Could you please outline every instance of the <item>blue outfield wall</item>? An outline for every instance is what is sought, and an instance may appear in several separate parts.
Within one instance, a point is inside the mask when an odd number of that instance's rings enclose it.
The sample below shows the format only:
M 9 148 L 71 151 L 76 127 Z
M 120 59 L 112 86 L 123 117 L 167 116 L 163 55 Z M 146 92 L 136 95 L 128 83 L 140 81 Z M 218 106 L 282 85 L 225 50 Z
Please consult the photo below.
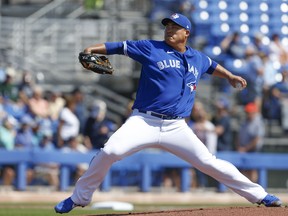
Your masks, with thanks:
M 180 168 L 181 172 L 181 191 L 184 192 L 189 191 L 191 183 L 191 179 L 190 170 L 192 166 L 188 163 L 174 155 L 167 152 L 155 152 L 141 151 L 113 164 L 110 170 L 107 174 L 101 186 L 101 191 L 110 191 L 112 179 L 111 175 L 112 171 L 130 170 L 138 172 L 140 177 L 139 188 L 141 192 L 148 192 L 151 190 L 152 180 L 152 172 L 156 170 L 160 170 L 164 168 Z M 89 163 L 97 151 L 92 151 L 88 153 L 78 153 L 74 152 L 70 153 L 64 153 L 60 151 L 53 151 L 49 152 L 37 150 L 27 151 L 22 150 L 12 151 L 0 150 L 0 165 L 11 164 L 15 165 L 17 169 L 16 189 L 22 191 L 26 190 L 26 169 L 29 164 L 33 164 L 55 162 L 60 164 L 60 191 L 65 191 L 69 187 L 70 179 L 70 166 L 82 163 Z M 266 189 L 268 185 L 268 170 L 288 170 L 288 154 L 276 153 L 249 153 L 227 152 L 221 152 L 216 155 L 218 159 L 223 159 L 230 162 L 240 169 L 257 169 L 259 172 L 259 183 Z M 225 186 L 221 184 L 219 186 L 219 190 L 225 190 Z

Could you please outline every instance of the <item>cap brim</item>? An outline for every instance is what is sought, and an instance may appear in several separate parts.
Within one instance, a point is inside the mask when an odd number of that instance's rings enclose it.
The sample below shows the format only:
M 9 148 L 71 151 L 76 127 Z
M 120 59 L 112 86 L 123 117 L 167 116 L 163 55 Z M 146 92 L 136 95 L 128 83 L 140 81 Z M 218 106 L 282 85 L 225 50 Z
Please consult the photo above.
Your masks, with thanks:
M 165 18 L 161 21 L 162 25 L 166 26 L 169 21 L 172 21 L 173 22 L 172 20 L 168 18 Z M 174 22 L 174 23 L 175 23 L 176 22 Z
M 178 25 L 187 30 L 190 30 L 188 29 L 187 29 L 178 23 L 176 21 L 169 18 L 165 18 L 160 22 L 165 26 L 166 26 L 168 22 L 172 22 L 176 24 L 177 25 Z

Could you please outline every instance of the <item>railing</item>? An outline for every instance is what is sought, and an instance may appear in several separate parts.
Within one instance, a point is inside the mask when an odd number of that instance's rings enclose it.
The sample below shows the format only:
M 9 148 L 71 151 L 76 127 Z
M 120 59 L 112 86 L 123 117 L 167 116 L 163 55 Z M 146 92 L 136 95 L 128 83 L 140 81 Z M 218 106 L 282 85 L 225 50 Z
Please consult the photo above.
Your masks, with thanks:
M 65 0 L 56 0 L 52 1 L 43 7 L 32 14 L 28 17 L 26 18 L 28 19 L 30 24 L 32 24 L 40 18 L 44 16 L 50 12 L 58 8 L 65 2 L 67 1 Z
M 110 85 L 114 84 L 114 80 L 121 76 L 121 78 L 130 77 L 133 72 L 134 65 L 131 59 L 123 56 L 111 56 L 110 59 L 116 70 L 114 76 L 109 78 L 107 88 L 96 85 L 101 75 L 86 72 L 81 66 L 78 61 L 78 53 L 89 45 L 107 41 L 117 40 L 116 35 L 132 39 L 133 32 L 123 30 L 125 25 L 129 29 L 133 29 L 131 22 L 127 23 L 114 23 L 114 21 L 104 20 L 84 20 L 62 19 L 53 19 L 43 18 L 39 19 L 32 25 L 29 24 L 30 21 L 17 18 L 0 17 L 0 62 L 13 62 L 13 66 L 20 70 L 24 69 L 30 71 L 36 78 L 38 73 L 44 74 L 44 80 L 39 84 L 55 87 L 61 88 L 65 85 L 72 85 L 70 86 L 80 85 L 84 87 L 90 87 L 91 91 L 97 91 L 103 96 L 109 107 L 114 115 L 108 117 L 115 119 L 120 116 L 123 116 L 129 99 L 122 97 L 118 94 L 112 91 Z M 117 82 L 117 85 L 124 85 Z M 122 29 L 120 34 L 118 29 Z
M 54 19 L 42 18 L 35 21 L 32 26 L 30 19 L 11 18 L 7 17 L 1 17 L 0 30 L 0 47 L 8 47 L 0 52 L 6 52 L 7 59 L 0 59 L 0 61 L 4 61 L 13 62 L 13 66 L 20 69 L 25 69 L 35 73 L 42 72 L 45 77 L 44 83 L 63 84 L 76 82 L 80 81 L 85 84 L 91 84 L 97 82 L 99 78 L 96 74 L 83 76 L 83 69 L 78 62 L 78 53 L 89 45 L 109 41 L 119 41 L 129 39 L 134 39 L 134 34 L 137 35 L 133 30 L 136 24 L 131 22 L 110 20 L 97 20 L 87 19 L 83 20 L 77 19 Z M 111 61 L 117 69 L 114 76 L 132 76 L 134 65 L 129 58 L 116 56 L 110 56 Z
M 136 170 L 141 176 L 141 182 L 138 186 L 142 192 L 149 192 L 151 189 L 152 171 L 161 169 L 167 167 L 181 168 L 181 191 L 185 192 L 189 190 L 191 184 L 190 173 L 191 165 L 179 158 L 169 153 L 163 152 L 148 152 L 142 151 L 113 164 L 110 170 L 107 174 L 101 186 L 102 191 L 109 191 L 111 188 L 111 172 L 117 170 Z M 7 164 L 14 164 L 17 168 L 17 175 L 16 186 L 17 190 L 26 190 L 26 182 L 25 173 L 28 163 L 33 163 L 31 164 L 54 162 L 60 164 L 60 191 L 66 191 L 69 185 L 69 175 L 70 173 L 69 166 L 85 162 L 88 164 L 95 154 L 93 151 L 85 154 L 81 153 L 65 153 L 58 151 L 51 152 L 37 151 L 12 151 L 0 150 L 0 165 Z M 248 154 L 233 152 L 222 152 L 217 154 L 218 158 L 226 160 L 234 164 L 237 168 L 248 169 L 257 169 L 259 172 L 259 184 L 266 188 L 268 179 L 267 174 L 268 170 L 288 170 L 288 154 L 258 153 L 246 153 Z

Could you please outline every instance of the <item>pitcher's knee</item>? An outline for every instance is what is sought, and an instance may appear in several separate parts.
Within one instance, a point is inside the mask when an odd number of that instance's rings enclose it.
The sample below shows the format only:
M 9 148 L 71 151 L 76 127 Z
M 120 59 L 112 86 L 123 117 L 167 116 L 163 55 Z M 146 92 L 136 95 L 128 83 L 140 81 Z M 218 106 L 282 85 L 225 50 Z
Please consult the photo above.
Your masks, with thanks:
M 118 161 L 122 159 L 122 155 L 121 152 L 117 151 L 116 151 L 113 149 L 108 149 L 108 150 L 104 148 L 102 151 L 103 152 L 102 155 L 103 153 L 102 157 L 104 157 L 114 162 Z
M 212 169 L 211 170 L 215 169 L 216 163 L 217 165 L 217 160 L 215 156 L 210 157 L 205 159 L 202 159 L 198 161 L 197 162 L 194 166 L 196 168 L 200 170 L 208 170 Z

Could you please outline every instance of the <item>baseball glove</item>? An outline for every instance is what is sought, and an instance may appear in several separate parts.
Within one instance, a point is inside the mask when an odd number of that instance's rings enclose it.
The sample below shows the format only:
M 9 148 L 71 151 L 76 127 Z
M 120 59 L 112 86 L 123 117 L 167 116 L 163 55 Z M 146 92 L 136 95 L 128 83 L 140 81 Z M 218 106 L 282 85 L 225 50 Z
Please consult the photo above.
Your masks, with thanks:
M 108 58 L 104 56 L 99 56 L 95 54 L 90 54 L 82 52 L 80 52 L 78 57 L 79 61 L 82 65 L 85 68 L 99 74 L 108 74 L 112 75 L 114 71 L 114 70 Z

